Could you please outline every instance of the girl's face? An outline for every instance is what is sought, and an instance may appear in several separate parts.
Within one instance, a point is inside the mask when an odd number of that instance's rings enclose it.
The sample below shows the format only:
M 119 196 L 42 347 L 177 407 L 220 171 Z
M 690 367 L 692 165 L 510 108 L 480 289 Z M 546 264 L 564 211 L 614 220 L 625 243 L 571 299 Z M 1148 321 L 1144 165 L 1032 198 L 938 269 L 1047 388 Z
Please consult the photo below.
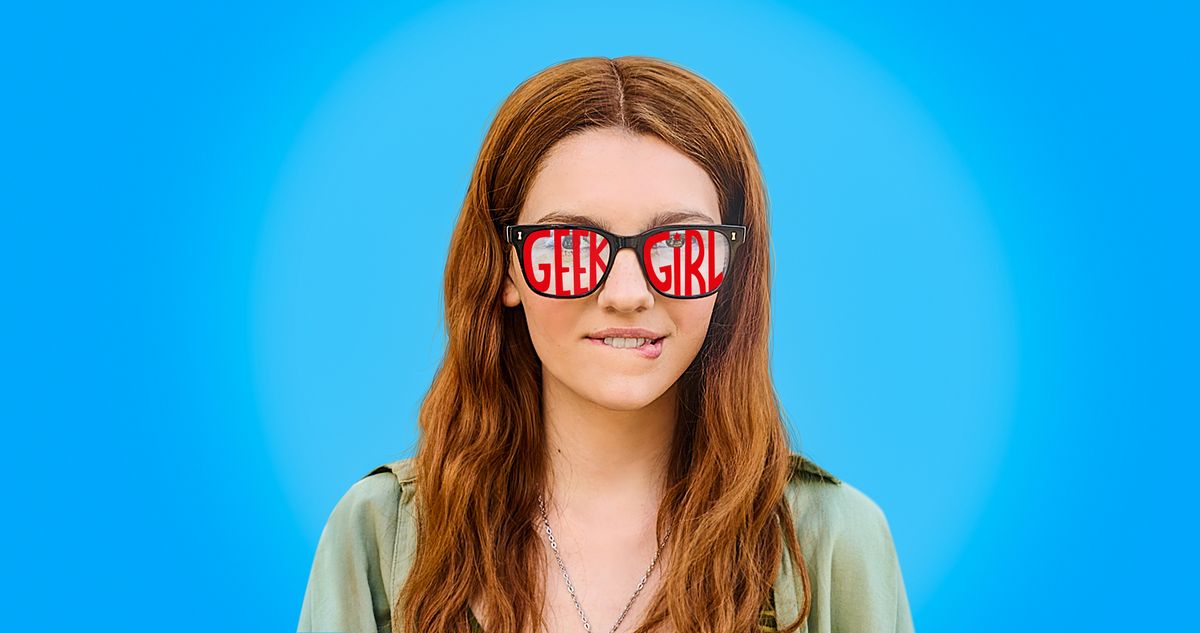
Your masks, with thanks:
M 541 296 L 530 289 L 521 271 L 514 246 L 509 246 L 509 264 L 502 302 L 509 307 L 523 306 L 533 345 L 542 362 L 544 382 L 555 381 L 583 399 L 610 410 L 639 410 L 666 394 L 692 362 L 705 339 L 717 293 L 697 299 L 669 299 L 652 290 L 632 249 L 620 249 L 601 288 L 583 298 L 557 299 Z M 518 218 L 517 224 L 567 223 L 606 227 L 618 235 L 634 235 L 659 225 L 689 223 L 721 223 L 718 194 L 708 174 L 691 159 L 655 137 L 596 128 L 562 140 L 552 148 L 532 184 Z M 624 327 L 643 328 L 663 337 L 657 358 L 638 350 L 617 348 L 589 338 L 602 329 Z

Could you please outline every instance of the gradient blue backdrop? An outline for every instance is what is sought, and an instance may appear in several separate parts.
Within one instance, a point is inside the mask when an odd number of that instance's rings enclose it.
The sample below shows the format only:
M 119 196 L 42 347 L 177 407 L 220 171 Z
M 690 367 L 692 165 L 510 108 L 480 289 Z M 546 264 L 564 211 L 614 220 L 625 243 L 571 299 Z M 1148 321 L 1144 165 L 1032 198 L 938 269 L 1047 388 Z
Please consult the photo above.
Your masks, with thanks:
M 1196 15 L 1173 5 L 1070 6 L 873 3 L 612 4 L 576 10 L 543 3 L 339 4 L 69 6 L 18 10 L 0 24 L 3 70 L 5 377 L 5 630 L 90 626 L 93 630 L 294 631 L 313 550 L 328 511 L 349 485 L 375 465 L 411 454 L 417 408 L 442 352 L 440 277 L 448 239 L 482 135 L 504 96 L 531 73 L 571 56 L 658 55 L 697 71 L 728 94 L 755 137 L 771 198 L 774 254 L 773 369 L 796 447 L 877 500 L 890 519 L 919 632 L 1188 628 L 1184 608 L 1197 588 L 1192 461 L 1196 407 Z

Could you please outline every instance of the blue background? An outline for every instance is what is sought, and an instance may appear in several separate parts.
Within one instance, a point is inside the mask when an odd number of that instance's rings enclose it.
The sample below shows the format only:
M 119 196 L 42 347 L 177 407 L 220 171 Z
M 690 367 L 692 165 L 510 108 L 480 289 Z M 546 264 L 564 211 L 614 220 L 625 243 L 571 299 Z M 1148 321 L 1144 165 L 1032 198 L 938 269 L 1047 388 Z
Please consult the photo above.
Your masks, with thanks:
M 890 518 L 918 631 L 1078 630 L 1180 626 L 1197 587 L 1192 453 L 1196 435 L 1196 15 L 1180 6 L 859 3 L 610 5 L 573 10 L 541 3 L 398 5 L 340 2 L 216 7 L 202 4 L 23 7 L 0 23 L 3 71 L 4 375 L 5 629 L 89 626 L 96 630 L 294 630 L 312 555 L 325 518 L 341 493 L 375 465 L 412 453 L 416 411 L 442 351 L 440 291 L 446 246 L 483 133 L 503 98 L 523 79 L 554 62 L 580 55 L 654 54 L 695 70 L 729 95 L 754 136 L 770 191 L 774 253 L 773 368 L 796 446 L 876 500 Z

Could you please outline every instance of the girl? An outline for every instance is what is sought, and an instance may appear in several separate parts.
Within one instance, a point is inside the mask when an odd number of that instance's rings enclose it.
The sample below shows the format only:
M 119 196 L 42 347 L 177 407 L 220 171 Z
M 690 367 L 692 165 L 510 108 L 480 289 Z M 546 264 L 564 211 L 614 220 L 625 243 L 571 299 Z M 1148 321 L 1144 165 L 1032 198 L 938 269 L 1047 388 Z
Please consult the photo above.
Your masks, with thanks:
M 732 105 L 713 85 L 679 66 L 649 57 L 579 58 L 547 68 L 520 85 L 501 106 L 484 140 L 450 246 L 444 281 L 448 349 L 420 412 L 416 456 L 379 466 L 348 489 L 322 531 L 302 607 L 299 631 L 394 632 L 484 631 L 492 633 L 603 631 L 664 632 L 911 632 L 913 628 L 900 567 L 884 513 L 868 496 L 791 450 L 769 370 L 770 237 L 765 188 L 750 137 Z

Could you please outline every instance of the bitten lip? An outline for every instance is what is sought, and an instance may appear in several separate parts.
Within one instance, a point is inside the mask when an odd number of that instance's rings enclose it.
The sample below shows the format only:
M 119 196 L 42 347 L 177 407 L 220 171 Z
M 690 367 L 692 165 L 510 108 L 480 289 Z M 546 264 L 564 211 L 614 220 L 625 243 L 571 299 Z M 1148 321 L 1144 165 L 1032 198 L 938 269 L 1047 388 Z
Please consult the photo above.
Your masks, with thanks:
M 656 340 L 665 337 L 666 335 L 642 328 L 607 328 L 593 332 L 585 337 L 595 339 L 614 338 L 642 338 Z

